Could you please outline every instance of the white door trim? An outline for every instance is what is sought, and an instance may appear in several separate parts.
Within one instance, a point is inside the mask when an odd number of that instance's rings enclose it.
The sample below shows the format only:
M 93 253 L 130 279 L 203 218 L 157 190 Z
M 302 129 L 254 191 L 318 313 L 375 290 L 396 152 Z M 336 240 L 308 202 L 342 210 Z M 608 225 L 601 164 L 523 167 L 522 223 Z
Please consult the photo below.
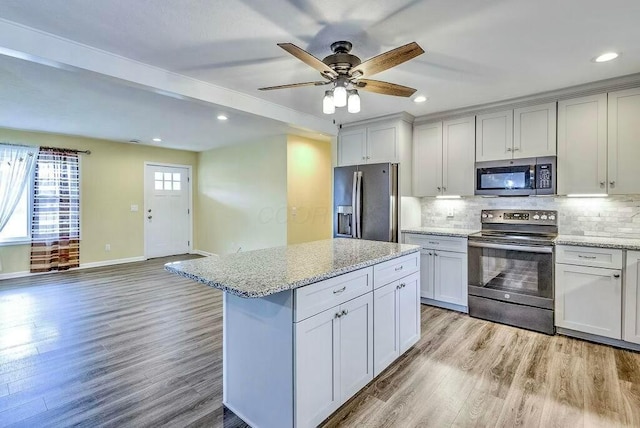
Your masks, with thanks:
M 194 215 L 193 204 L 193 167 L 190 165 L 175 164 L 149 161 L 144 161 L 143 178 L 143 190 L 144 204 L 142 220 L 143 229 L 144 251 L 144 258 L 149 260 L 147 245 L 147 229 L 145 220 L 148 207 L 147 206 L 147 197 L 146 193 L 147 185 L 147 176 L 146 172 L 148 166 L 174 167 L 179 168 L 184 168 L 188 170 L 188 188 L 189 220 L 188 228 L 189 242 L 188 249 L 191 254 L 193 251 L 193 219 Z

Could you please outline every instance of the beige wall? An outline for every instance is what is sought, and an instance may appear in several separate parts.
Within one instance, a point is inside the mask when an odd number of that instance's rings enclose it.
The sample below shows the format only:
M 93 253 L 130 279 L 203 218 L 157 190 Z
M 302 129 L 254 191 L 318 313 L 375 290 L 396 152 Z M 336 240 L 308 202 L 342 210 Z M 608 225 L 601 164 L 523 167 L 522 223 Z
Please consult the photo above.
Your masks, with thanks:
M 332 219 L 331 215 L 332 197 L 332 155 L 330 142 L 318 141 L 290 135 L 287 140 L 287 192 L 288 206 L 287 229 L 287 240 L 289 244 L 293 244 L 328 238 L 332 237 Z
M 216 149 L 200 153 L 198 157 L 198 195 L 200 215 L 198 221 L 197 249 L 217 254 L 234 253 L 240 248 L 244 251 L 287 244 L 287 141 L 285 135 L 258 141 Z
M 91 155 L 81 155 L 81 264 L 138 257 L 144 256 L 144 229 L 143 216 L 144 200 L 143 177 L 145 161 L 189 165 L 194 166 L 194 177 L 196 176 L 197 152 L 164 149 L 155 147 L 60 135 L 0 129 L 0 141 L 36 145 L 62 147 L 84 150 L 91 150 Z M 0 273 L 20 272 L 29 270 L 29 245 L 0 246 L 0 259 L 2 266 Z M 197 214 L 194 223 L 194 248 L 198 248 L 196 228 Z M 139 212 L 131 212 L 130 207 L 133 203 L 139 206 Z M 107 252 L 103 249 L 108 242 L 111 246 L 111 251 Z M 195 191 L 198 180 L 194 180 L 194 198 L 196 203 Z M 197 213 L 197 202 L 193 209 Z

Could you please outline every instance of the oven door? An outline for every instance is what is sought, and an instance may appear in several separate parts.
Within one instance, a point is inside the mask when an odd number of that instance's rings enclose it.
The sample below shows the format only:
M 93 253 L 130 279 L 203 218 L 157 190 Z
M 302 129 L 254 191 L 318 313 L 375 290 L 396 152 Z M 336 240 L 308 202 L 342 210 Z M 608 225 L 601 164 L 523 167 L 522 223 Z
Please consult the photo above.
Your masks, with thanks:
M 468 264 L 469 294 L 476 296 L 553 310 L 554 282 L 554 271 L 553 246 L 528 246 L 469 240 L 468 245 Z

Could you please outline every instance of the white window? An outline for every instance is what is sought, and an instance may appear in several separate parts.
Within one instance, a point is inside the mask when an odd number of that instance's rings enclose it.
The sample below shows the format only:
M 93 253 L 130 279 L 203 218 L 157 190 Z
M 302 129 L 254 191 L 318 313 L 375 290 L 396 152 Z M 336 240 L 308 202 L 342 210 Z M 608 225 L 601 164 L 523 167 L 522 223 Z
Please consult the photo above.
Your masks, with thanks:
M 177 191 L 181 190 L 181 173 L 172 173 L 154 172 L 154 190 L 160 190 Z
M 30 184 L 24 188 L 22 195 L 14 211 L 4 228 L 0 232 L 0 243 L 11 243 L 31 240 L 30 239 L 30 196 L 32 189 L 32 183 L 28 183 Z

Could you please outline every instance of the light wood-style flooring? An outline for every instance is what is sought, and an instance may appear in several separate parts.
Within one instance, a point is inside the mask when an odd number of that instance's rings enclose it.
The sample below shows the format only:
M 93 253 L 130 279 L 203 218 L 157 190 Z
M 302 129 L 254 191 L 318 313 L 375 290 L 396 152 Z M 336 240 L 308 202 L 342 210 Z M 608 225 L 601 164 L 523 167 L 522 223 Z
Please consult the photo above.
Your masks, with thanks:
M 0 426 L 44 427 L 97 426 L 128 427 L 247 427 L 243 422 L 222 406 L 221 292 L 163 271 L 162 264 L 188 255 L 131 264 L 0 281 Z M 422 306 L 422 337 L 418 344 L 325 422 L 324 426 L 367 427 L 531 426 L 535 427 L 640 426 L 640 354 L 560 336 L 553 337 L 471 318 L 464 314 Z

